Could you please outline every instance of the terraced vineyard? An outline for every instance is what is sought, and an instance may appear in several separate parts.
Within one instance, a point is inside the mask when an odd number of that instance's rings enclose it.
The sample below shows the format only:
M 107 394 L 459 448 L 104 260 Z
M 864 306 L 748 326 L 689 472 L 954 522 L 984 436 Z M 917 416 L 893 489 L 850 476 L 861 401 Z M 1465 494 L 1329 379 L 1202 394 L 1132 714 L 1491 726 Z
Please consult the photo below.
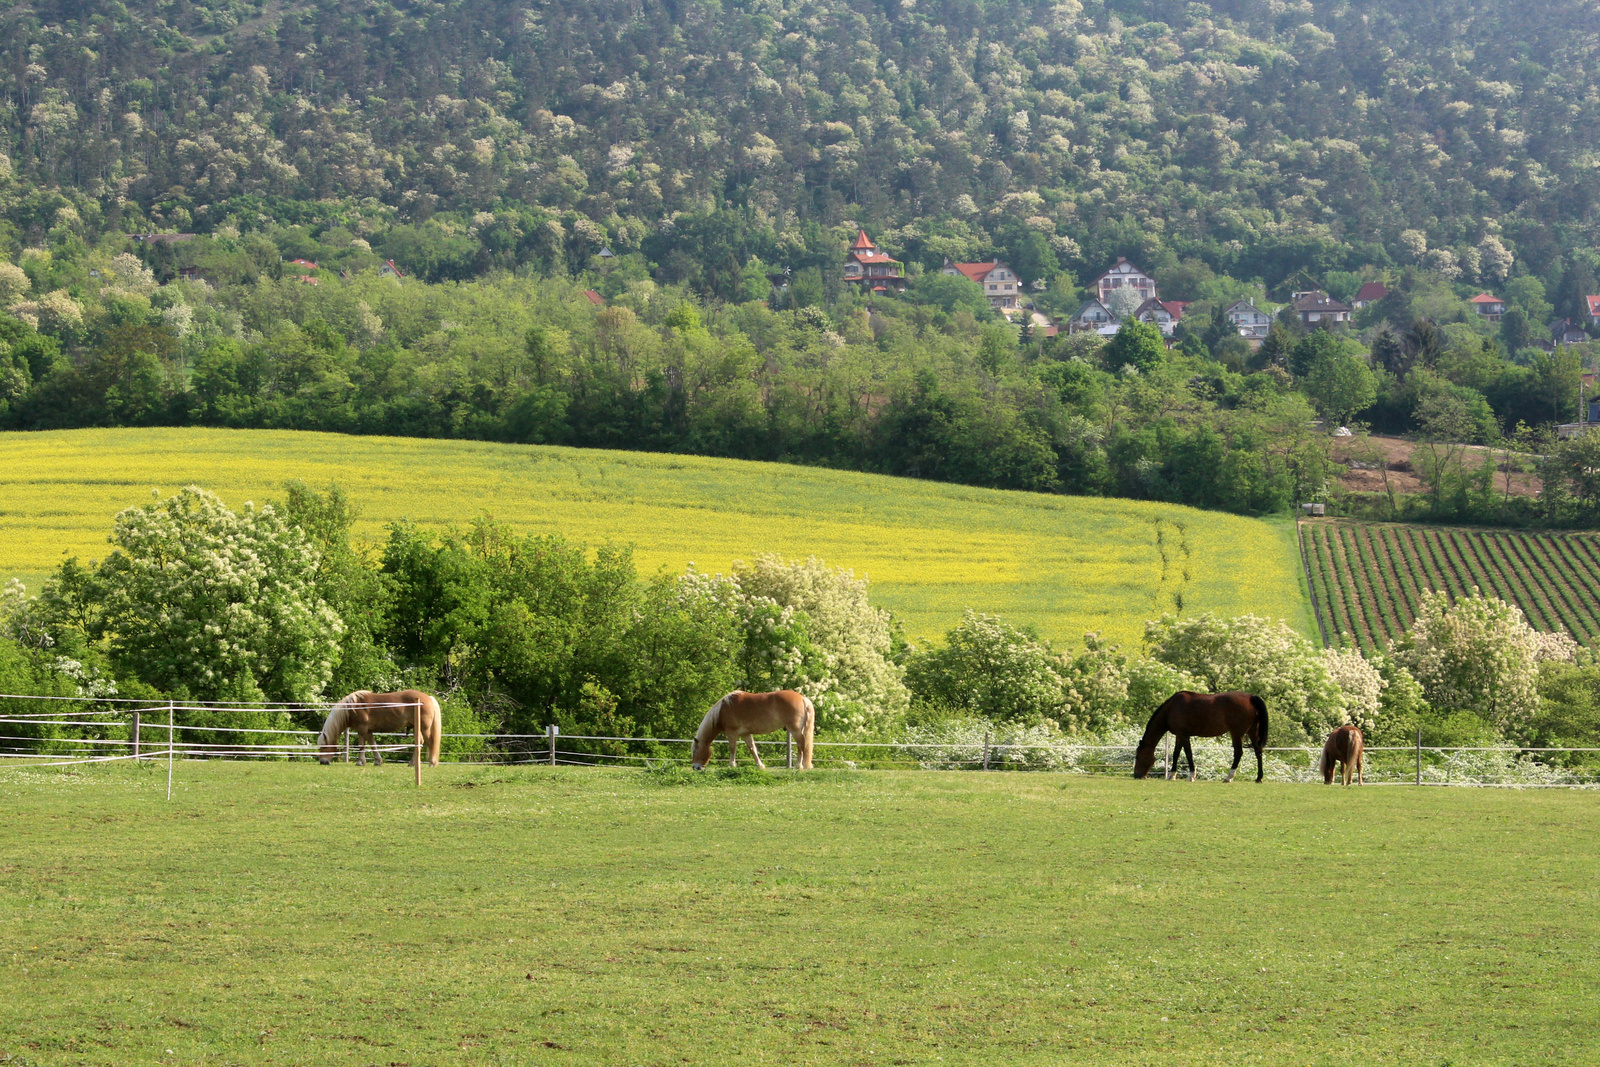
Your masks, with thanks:
M 1318 617 L 1330 644 L 1377 649 L 1409 628 L 1425 591 L 1446 591 L 1453 597 L 1469 594 L 1473 587 L 1521 607 L 1532 627 L 1545 632 L 1563 629 L 1585 646 L 1600 644 L 1600 535 L 1589 533 L 1539 533 L 1342 522 L 1302 523 L 1300 537 Z

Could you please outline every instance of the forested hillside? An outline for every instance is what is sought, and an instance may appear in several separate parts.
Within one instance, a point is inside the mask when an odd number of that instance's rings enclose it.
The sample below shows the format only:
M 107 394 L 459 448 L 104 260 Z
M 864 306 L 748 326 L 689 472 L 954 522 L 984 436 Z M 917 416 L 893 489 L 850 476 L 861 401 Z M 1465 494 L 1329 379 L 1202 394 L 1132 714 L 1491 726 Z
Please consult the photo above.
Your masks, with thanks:
M 210 231 L 220 226 L 338 222 L 427 277 L 459 277 L 511 265 L 578 266 L 603 245 L 644 252 L 669 275 L 732 299 L 747 255 L 798 267 L 820 252 L 804 224 L 858 221 L 900 256 L 929 264 L 1001 251 L 1032 281 L 1134 254 L 1151 270 L 1194 255 L 1216 270 L 1274 285 L 1292 273 L 1420 261 L 1468 280 L 1498 281 L 1516 259 L 1556 289 L 1561 314 L 1593 281 L 1600 55 L 1589 6 L 1569 0 L 1532 5 L 1470 0 L 1327 3 L 1137 1 L 1032 3 L 620 0 L 377 4 L 223 0 L 98 5 L 47 0 L 5 12 L 0 123 L 11 165 L 2 198 L 15 245 L 41 242 L 67 199 L 87 229 Z

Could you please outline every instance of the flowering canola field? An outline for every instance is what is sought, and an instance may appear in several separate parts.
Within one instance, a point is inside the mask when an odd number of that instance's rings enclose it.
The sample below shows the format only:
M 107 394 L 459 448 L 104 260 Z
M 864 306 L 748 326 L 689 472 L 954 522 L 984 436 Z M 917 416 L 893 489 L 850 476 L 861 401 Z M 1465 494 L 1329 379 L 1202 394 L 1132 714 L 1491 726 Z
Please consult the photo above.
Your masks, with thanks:
M 318 489 L 337 482 L 361 510 L 357 537 L 381 542 L 387 523 L 404 518 L 426 527 L 464 526 L 478 515 L 586 544 L 631 544 L 642 573 L 696 566 L 713 572 L 768 551 L 791 557 L 816 556 L 871 578 L 874 601 L 896 612 L 913 638 L 940 637 L 968 607 L 1029 625 L 1059 644 L 1076 644 L 1087 630 L 1137 646 L 1145 619 L 1175 610 L 1282 617 L 1303 633 L 1314 633 L 1292 525 L 1154 503 L 1009 492 L 788 465 L 660 454 L 299 432 L 186 428 L 86 430 L 0 434 L 0 578 L 21 577 L 33 588 L 64 556 L 101 557 L 115 512 L 190 483 L 210 488 L 235 507 L 282 498 L 284 482 L 297 478 Z

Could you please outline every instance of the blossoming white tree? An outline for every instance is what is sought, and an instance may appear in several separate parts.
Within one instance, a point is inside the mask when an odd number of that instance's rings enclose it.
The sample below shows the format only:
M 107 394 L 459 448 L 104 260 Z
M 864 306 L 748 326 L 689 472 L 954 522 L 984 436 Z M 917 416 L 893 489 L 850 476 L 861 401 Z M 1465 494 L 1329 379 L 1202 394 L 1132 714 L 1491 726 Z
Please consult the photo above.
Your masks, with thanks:
M 344 624 L 313 587 L 319 555 L 299 529 L 285 524 L 271 506 L 234 512 L 212 493 L 191 485 L 166 500 L 119 513 L 111 539 L 117 547 L 99 567 L 105 591 L 105 624 L 116 660 L 126 671 L 159 688 L 211 700 L 310 700 L 319 697 L 329 678 Z
M 1442 591 L 1426 595 L 1411 629 L 1393 646 L 1393 656 L 1419 681 L 1430 704 L 1441 712 L 1469 710 L 1514 739 L 1538 710 L 1537 663 L 1542 658 L 1569 658 L 1576 646 L 1569 640 L 1543 640 L 1527 623 L 1520 609 L 1497 598 L 1482 596 L 1475 586 L 1471 595 L 1452 600 Z

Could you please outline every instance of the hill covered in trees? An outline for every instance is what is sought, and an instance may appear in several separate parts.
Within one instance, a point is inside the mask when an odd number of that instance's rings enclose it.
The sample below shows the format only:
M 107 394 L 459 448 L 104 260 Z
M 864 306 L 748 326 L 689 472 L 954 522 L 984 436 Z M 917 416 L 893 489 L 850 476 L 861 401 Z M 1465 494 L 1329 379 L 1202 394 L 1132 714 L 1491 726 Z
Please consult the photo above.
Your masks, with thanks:
M 1274 286 L 1294 275 L 1419 263 L 1452 277 L 1492 285 L 1517 268 L 1542 277 L 1558 314 L 1575 315 L 1595 276 L 1599 44 L 1579 2 L 1515 5 L 1478 0 L 1312 3 L 1144 0 L 993 4 L 904 0 L 852 4 L 829 0 L 382 3 L 193 0 L 98 5 L 49 0 L 5 10 L 0 140 L 10 161 L 0 200 L 13 248 L 43 243 L 53 231 L 254 231 L 303 225 L 302 241 L 336 227 L 354 265 L 370 252 L 429 279 L 464 278 L 498 267 L 580 268 L 601 248 L 641 253 L 660 280 L 688 283 L 723 299 L 737 299 L 750 257 L 795 269 L 834 261 L 820 228 L 853 221 L 913 264 L 1002 254 L 1031 282 L 1092 273 L 1121 253 L 1165 274 L 1164 296 L 1186 298 L 1181 261 Z

